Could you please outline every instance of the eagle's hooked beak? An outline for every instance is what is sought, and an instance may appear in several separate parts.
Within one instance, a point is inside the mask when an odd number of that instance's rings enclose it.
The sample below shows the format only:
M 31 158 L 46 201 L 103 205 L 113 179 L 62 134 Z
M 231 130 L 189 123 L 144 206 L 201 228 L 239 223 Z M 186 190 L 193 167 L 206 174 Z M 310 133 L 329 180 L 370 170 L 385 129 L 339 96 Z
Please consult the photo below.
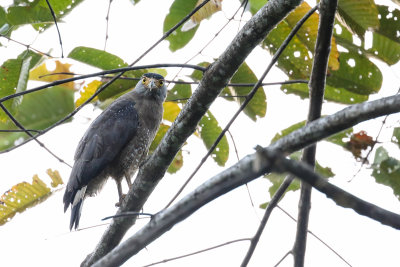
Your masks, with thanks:
M 149 84 L 149 89 L 152 91 L 158 89 L 157 85 L 156 84 L 155 79 L 151 78 L 153 79 L 150 79 Z

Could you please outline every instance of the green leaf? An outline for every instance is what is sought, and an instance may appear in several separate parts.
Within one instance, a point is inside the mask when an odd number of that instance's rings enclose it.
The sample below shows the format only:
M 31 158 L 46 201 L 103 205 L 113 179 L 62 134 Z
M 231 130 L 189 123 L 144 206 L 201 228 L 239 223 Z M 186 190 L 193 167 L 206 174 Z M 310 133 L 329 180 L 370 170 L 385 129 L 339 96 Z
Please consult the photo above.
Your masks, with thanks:
M 0 81 L 2 81 L 0 84 L 0 98 L 16 93 L 25 91 L 27 87 L 27 83 L 30 69 L 34 67 L 43 57 L 40 55 L 34 52 L 26 50 L 19 55 L 16 59 L 10 59 L 4 62 L 0 69 Z M 11 99 L 4 102 L 3 103 L 8 110 L 14 115 L 17 107 L 21 103 L 22 97 L 23 96 Z M 4 121 L 8 120 L 8 115 L 7 117 L 3 110 L 0 110 L 0 121 Z
M 350 128 L 328 137 L 325 140 L 340 146 L 347 150 L 347 145 L 348 141 L 343 141 L 345 140 L 349 140 L 353 133 L 353 128 Z
M 19 26 L 29 24 L 31 24 L 35 30 L 41 30 L 45 29 L 54 24 L 54 21 L 48 6 L 46 0 L 36 0 L 32 1 L 27 1 L 22 5 L 19 4 L 18 1 L 14 1 L 14 5 L 11 5 L 8 9 L 7 19 L 9 23 L 13 26 Z M 50 1 L 53 10 L 55 14 L 58 21 L 63 17 L 73 10 L 77 5 L 84 1 L 82 0 L 59 0 L 55 1 Z
M 210 149 L 214 143 L 221 132 L 222 132 L 222 128 L 219 126 L 217 121 L 210 111 L 207 111 L 206 115 L 200 120 L 199 124 L 200 128 L 199 130 L 201 138 L 207 149 Z M 224 166 L 229 156 L 229 146 L 225 135 L 214 150 L 211 155 L 217 164 L 221 166 Z
M 53 18 L 48 8 L 38 5 L 38 1 L 34 1 L 31 5 L 16 6 L 12 6 L 8 8 L 7 20 L 14 26 L 20 26 L 28 24 L 32 24 L 53 23 Z
M 179 99 L 185 99 L 189 98 L 192 94 L 191 88 L 190 84 L 178 84 L 177 82 L 171 90 L 168 90 L 166 101 L 173 101 Z M 179 102 L 186 102 L 186 100 L 183 100 Z M 183 80 L 178 80 L 181 81 Z
M 0 68 L 0 81 L 2 81 L 0 84 L 0 98 L 10 95 L 14 94 L 16 92 L 20 79 L 21 69 L 23 60 L 19 59 L 10 59 L 5 61 Z M 14 103 L 15 99 L 11 99 L 4 102 L 3 103 L 6 108 L 13 114 L 15 113 L 15 107 Z M 0 109 L 0 121 L 6 121 L 8 118 L 4 111 Z
M 101 69 L 104 70 L 116 69 L 117 68 L 127 67 L 129 65 L 125 61 L 120 58 L 119 57 L 105 51 L 93 48 L 80 46 L 75 48 L 69 53 L 68 57 L 70 58 Z
M 6 17 L 6 13 L 3 7 L 0 6 L 0 34 L 10 36 L 10 26 L 8 22 Z M 1 43 L 0 45 L 1 47 Z
M 153 153 L 156 148 L 170 127 L 171 126 L 166 125 L 162 123 L 160 126 L 158 131 L 151 145 L 150 144 L 149 153 Z M 183 165 L 183 159 L 182 150 L 179 150 L 171 164 L 167 170 L 168 173 L 176 173 Z
M 298 38 L 306 48 L 314 54 L 315 52 L 315 48 L 318 31 L 319 19 L 318 13 L 313 13 L 304 23 L 301 27 L 296 34 Z M 307 2 L 302 2 L 299 6 L 284 19 L 288 26 L 292 29 L 295 27 L 299 20 L 300 20 L 312 9 Z M 339 60 L 338 62 L 339 53 L 336 44 L 334 36 L 331 41 L 331 49 L 329 57 L 329 61 L 328 66 L 330 70 L 337 70 L 339 67 Z
M 170 165 L 167 170 L 167 172 L 171 174 L 175 173 L 179 170 L 180 170 L 183 165 L 183 159 L 182 150 L 179 150 L 174 159 Z
M 399 47 L 399 43 L 377 32 L 372 32 L 372 47 L 368 49 L 364 49 L 364 45 L 360 46 L 354 43 L 353 42 L 352 34 L 348 30 L 342 26 L 340 26 L 340 35 L 337 30 L 338 26 L 336 26 L 334 35 L 338 44 L 349 50 L 352 53 L 356 53 L 364 55 L 370 58 L 375 58 L 380 60 L 390 65 L 392 65 L 398 62 L 400 56 Z
M 395 129 L 394 127 L 392 139 L 391 140 L 392 142 L 397 144 L 400 148 L 400 127 L 396 127 Z
M 43 55 L 37 53 L 32 51 L 33 50 L 26 50 L 20 54 L 17 58 L 17 59 L 21 59 L 24 60 L 30 58 L 31 58 L 30 61 L 29 69 L 31 69 L 35 67 L 41 63 L 45 58 Z
M 249 0 L 248 2 L 248 6 L 250 11 L 253 15 L 269 1 L 267 0 Z
M 379 147 L 376 151 L 373 165 L 372 166 L 373 170 L 372 175 L 375 179 L 377 183 L 390 187 L 393 191 L 394 195 L 400 200 L 400 161 L 394 158 L 389 156 L 387 151 L 383 147 Z
M 343 147 L 345 148 L 347 142 L 343 141 L 343 139 L 350 138 L 350 137 L 353 132 L 353 128 L 350 128 L 330 136 L 325 139 L 327 141 Z M 273 143 L 285 136 L 305 126 L 306 125 L 306 121 L 302 121 L 292 125 L 289 127 L 282 130 L 278 133 L 272 138 L 271 143 Z
M 81 46 L 73 49 L 68 56 L 70 58 L 89 65 L 99 68 L 103 70 L 108 70 L 125 67 L 129 65 L 123 60 L 117 56 L 102 50 L 94 49 L 96 48 L 85 47 Z M 115 81 L 98 95 L 99 100 L 104 101 L 109 98 L 115 97 L 126 91 L 135 87 L 137 83 L 137 80 L 126 80 L 120 79 Z M 141 71 L 132 71 L 131 77 L 132 76 L 140 77 L 145 72 L 140 70 Z M 101 80 L 103 84 L 109 81 L 109 78 L 102 78 Z
M 267 104 L 266 100 L 266 96 L 263 87 L 259 87 L 256 93 L 253 98 L 244 109 L 244 113 L 250 118 L 255 121 L 257 120 L 257 117 L 264 117 L 266 113 Z M 232 83 L 256 83 L 258 80 L 254 73 L 248 66 L 245 62 L 239 67 L 237 72 L 233 76 L 231 80 Z M 229 87 L 230 91 L 230 95 L 237 96 L 245 96 L 249 94 L 253 87 L 247 87 L 233 86 Z M 242 97 L 237 97 L 236 100 L 240 105 L 246 100 Z
M 29 207 L 32 207 L 42 202 L 48 198 L 55 190 L 51 190 L 37 175 L 34 175 L 32 179 L 32 183 L 23 182 L 15 185 L 9 190 L 4 193 L 0 198 L 0 225 L 7 223 L 17 212 L 21 213 Z M 48 168 L 47 173 L 52 180 L 51 185 L 54 188 L 63 183 L 62 179 L 58 171 L 53 171 Z
M 285 178 L 286 178 L 287 174 L 283 173 L 271 173 L 265 176 L 272 184 L 269 189 L 270 198 L 271 197 L 275 194 L 277 190 L 281 185 Z M 320 174 L 322 176 L 327 179 L 332 177 L 335 175 L 329 167 L 322 167 L 317 161 L 316 163 L 316 168 L 315 166 L 316 173 Z M 296 179 L 290 184 L 286 192 L 291 191 L 295 191 L 299 189 L 300 189 L 300 180 Z M 290 155 L 291 160 L 300 160 L 302 152 L 298 151 Z M 261 208 L 265 208 L 268 204 L 268 202 L 261 205 Z M 284 194 L 282 197 L 283 198 Z
M 74 110 L 74 94 L 73 90 L 67 89 L 63 87 L 52 87 L 45 90 L 35 92 L 25 95 L 21 103 L 18 108 L 18 111 L 15 117 L 26 129 L 35 130 L 42 130 L 50 126 L 67 115 Z M 4 150 L 13 146 L 25 140 L 28 136 L 22 132 L 14 132 L 10 133 L 0 132 L 0 150 Z M 4 123 L 0 123 L 0 129 L 5 130 L 19 129 L 10 121 Z
M 372 93 L 376 93 L 380 90 L 382 83 L 382 74 L 377 66 L 373 63 L 366 57 L 357 53 L 352 52 L 348 53 L 342 52 L 339 57 L 340 64 L 340 68 L 336 71 L 332 71 L 332 74 L 327 76 L 327 84 L 333 87 L 338 88 L 343 88 L 354 93 L 362 95 L 368 95 Z
M 176 25 L 180 21 L 189 13 L 196 7 L 197 0 L 175 0 L 172 4 L 170 8 L 169 12 L 164 21 L 163 31 L 166 32 Z M 182 25 L 166 39 L 170 43 L 169 47 L 171 51 L 175 51 L 183 47 L 192 39 L 198 28 L 197 26 L 185 32 L 181 31 Z
M 73 49 L 68 56 L 70 58 L 89 65 L 99 68 L 103 70 L 108 70 L 126 67 L 129 65 L 119 57 L 105 51 L 93 48 L 80 46 Z M 99 100 L 103 101 L 109 98 L 118 96 L 124 92 L 135 87 L 138 81 L 136 80 L 118 79 L 120 80 L 115 81 L 98 95 Z M 132 78 L 139 78 L 145 73 L 150 72 L 154 72 L 166 76 L 166 71 L 162 69 L 150 69 L 146 70 L 136 70 L 125 72 L 124 76 Z M 104 84 L 112 78 L 104 78 L 104 77 L 101 80 Z
M 277 66 L 291 79 L 308 79 L 310 75 L 311 71 L 312 63 L 312 54 L 296 35 L 294 36 L 279 58 Z M 284 21 L 278 24 L 276 28 L 271 31 L 263 42 L 263 47 L 269 50 L 274 55 L 282 43 L 292 30 L 285 21 Z
M 325 90 L 324 99 L 334 102 L 338 103 L 347 104 L 351 104 L 360 103 L 368 100 L 368 95 L 362 95 L 351 92 L 343 88 L 336 88 L 326 85 Z M 307 84 L 303 84 L 297 83 L 299 84 L 286 84 L 281 86 L 281 90 L 282 90 L 286 93 L 295 94 L 303 98 L 309 98 L 309 88 Z
M 111 98 L 116 98 L 120 96 L 126 92 L 128 90 L 133 89 L 136 85 L 138 81 L 136 80 L 129 80 L 119 79 L 115 81 L 99 94 L 98 97 L 100 101 L 104 101 Z M 101 86 L 111 79 L 106 78 L 100 79 L 103 83 Z
M 201 80 L 203 76 L 203 72 L 199 70 L 194 70 L 190 76 L 194 81 L 199 81 Z M 196 65 L 206 68 L 212 63 L 209 62 L 202 62 Z
M 344 1 L 339 1 L 338 6 L 338 13 L 342 23 L 344 23 L 349 30 L 356 34 L 362 39 L 364 38 L 364 34 L 366 30 L 379 27 L 378 12 L 377 8 L 373 0 L 361 0 L 355 1 L 348 0 Z
M 390 65 L 392 65 L 398 62 L 400 58 L 400 43 L 398 31 L 400 27 L 400 11 L 396 9 L 392 10 L 388 7 L 379 5 L 378 7 L 380 19 L 380 25 L 379 29 L 375 30 L 373 33 L 372 49 L 371 47 L 368 51 L 377 58 L 382 60 Z

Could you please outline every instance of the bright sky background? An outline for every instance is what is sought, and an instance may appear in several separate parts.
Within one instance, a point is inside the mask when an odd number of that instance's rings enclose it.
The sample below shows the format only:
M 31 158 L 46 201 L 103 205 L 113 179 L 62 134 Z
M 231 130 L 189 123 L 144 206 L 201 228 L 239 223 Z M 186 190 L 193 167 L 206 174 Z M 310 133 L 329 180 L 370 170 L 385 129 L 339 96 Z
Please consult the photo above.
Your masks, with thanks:
M 12 221 L 0 227 L 1 266 L 78 266 L 88 253 L 92 251 L 106 227 L 102 226 L 76 232 L 68 232 L 69 212 L 63 213 L 62 196 L 65 190 L 61 189 L 45 202 L 14 217 Z M 199 250 L 231 240 L 253 236 L 264 211 L 257 206 L 269 200 L 269 182 L 261 177 L 249 184 L 248 189 L 254 203 L 252 207 L 246 187 L 241 187 L 202 208 L 187 220 L 179 224 L 128 262 L 125 266 L 139 266 Z M 310 230 L 331 246 L 343 257 L 354 266 L 398 266 L 398 243 L 400 232 L 358 215 L 351 210 L 338 207 L 323 195 L 314 190 L 310 222 Z M 172 0 L 143 0 L 135 7 L 127 0 L 113 1 L 110 17 L 107 51 L 119 56 L 129 63 L 133 61 L 152 44 L 162 36 L 162 23 Z M 308 103 L 295 96 L 282 94 L 278 86 L 265 88 L 268 101 L 267 115 L 255 123 L 242 114 L 231 128 L 241 158 L 252 152 L 256 145 L 266 146 L 278 131 L 306 118 Z M 364 199 L 400 214 L 400 205 L 390 189 L 376 184 L 365 166 L 352 182 L 348 182 L 360 167 L 349 153 L 332 144 L 320 143 L 318 147 L 317 157 L 321 165 L 331 167 L 336 175 L 331 182 Z M 103 49 L 106 24 L 105 18 L 109 1 L 86 0 L 59 24 L 63 40 L 65 56 L 76 46 L 86 46 Z M 34 142 L 30 143 L 7 154 L 0 154 L 2 176 L 0 186 L 0 192 L 4 192 L 17 182 L 30 181 L 35 173 L 44 181 L 50 182 L 45 172 L 48 168 L 59 170 L 66 183 L 71 169 L 56 160 Z M 250 266 L 273 266 L 292 247 L 296 227 L 295 223 L 277 208 L 272 214 Z M 223 10 L 202 24 L 195 37 L 187 47 L 173 54 L 168 49 L 168 42 L 163 42 L 138 64 L 165 63 L 182 63 L 197 53 L 214 35 L 234 12 L 238 5 L 237 1 L 223 1 Z M 144 207 L 145 212 L 155 213 L 165 206 L 192 171 L 206 152 L 201 140 L 191 136 L 184 152 L 184 166 L 177 174 L 165 176 Z M 76 115 L 73 122 L 59 127 L 39 139 L 56 154 L 71 164 L 76 146 L 91 120 L 101 112 L 88 105 Z M 162 266 L 239 266 L 248 248 L 248 242 L 240 242 L 208 252 L 169 263 Z M 88 198 L 83 208 L 80 226 L 84 228 L 102 224 L 101 219 L 116 212 L 117 190 L 114 182 L 110 181 L 96 198 Z M 54 26 L 39 36 L 28 26 L 13 33 L 12 38 L 43 51 L 53 49 L 52 56 L 60 55 L 57 35 Z M 306 260 L 306 266 L 347 266 L 340 259 L 313 237 L 309 235 Z M 238 21 L 233 21 L 198 58 L 190 63 L 196 63 L 216 57 L 223 52 L 238 29 Z M 381 92 L 372 99 L 396 93 L 399 83 L 399 65 L 389 68 L 379 63 L 384 77 L 384 83 Z M 237 104 L 219 99 L 210 108 L 223 127 L 238 108 Z M 209 178 L 223 170 L 210 159 L 185 190 L 181 197 Z M 257 47 L 246 61 L 258 76 L 263 72 L 271 57 Z M 298 192 L 286 195 L 280 206 L 295 217 L 297 212 Z M 9 42 L 8 47 L 0 47 L 0 62 L 18 55 L 25 48 Z M 389 117 L 380 138 L 384 142 L 390 141 L 392 128 L 400 119 L 398 114 Z M 355 127 L 355 131 L 366 130 L 370 136 L 376 136 L 382 118 Z M 275 70 L 266 77 L 266 82 L 281 81 L 287 79 L 279 70 Z M 323 108 L 323 114 L 331 114 L 345 106 L 327 103 Z M 237 161 L 231 139 L 228 138 L 231 153 L 227 166 L 231 166 Z M 394 145 L 388 144 L 391 156 L 400 158 L 400 152 Z M 130 231 L 127 236 L 133 233 L 146 223 L 145 219 L 138 222 Z M 173 77 L 178 69 L 168 69 L 168 79 Z M 290 257 L 279 266 L 293 266 Z M 74 70 L 79 73 L 94 70 L 83 68 Z M 247 12 L 244 17 L 246 21 L 250 17 Z M 30 83 L 28 87 L 32 89 L 36 84 Z

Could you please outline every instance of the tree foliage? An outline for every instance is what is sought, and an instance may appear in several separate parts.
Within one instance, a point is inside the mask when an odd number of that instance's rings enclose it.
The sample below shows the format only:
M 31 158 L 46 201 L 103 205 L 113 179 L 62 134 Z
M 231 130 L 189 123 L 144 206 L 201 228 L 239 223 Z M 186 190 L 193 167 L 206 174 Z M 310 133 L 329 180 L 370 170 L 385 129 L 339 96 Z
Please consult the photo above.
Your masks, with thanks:
M 56 85 L 51 83 L 77 75 L 71 71 L 72 67 L 85 65 L 103 71 L 129 67 L 127 60 L 107 51 L 91 47 L 78 46 L 69 51 L 65 60 L 26 47 L 28 49 L 16 57 L 5 60 L 0 66 L 0 102 L 28 132 L 21 130 L 7 113 L 0 109 L 0 151 L 5 152 L 11 150 L 32 139 L 31 135 L 40 135 L 58 123 L 69 123 L 71 119 L 63 120 L 74 110 L 84 104 L 101 88 L 116 75 L 110 73 L 79 83 L 69 82 Z M 324 100 L 346 106 L 363 102 L 380 95 L 384 77 L 378 64 L 394 65 L 400 61 L 400 8 L 384 5 L 378 5 L 372 0 L 340 0 L 338 5 L 329 58 Z M 302 26 L 277 60 L 277 67 L 294 83 L 284 83 L 279 87 L 285 94 L 309 98 L 309 86 L 305 83 L 297 83 L 296 80 L 309 80 L 313 66 L 320 14 L 314 13 Z M 355 159 L 366 163 L 364 151 L 375 150 L 371 174 L 377 183 L 390 187 L 396 197 L 400 196 L 399 174 L 400 161 L 389 154 L 385 146 L 364 132 L 354 133 L 351 128 L 326 138 L 325 141 L 339 146 L 353 155 Z M 55 24 L 46 0 L 15 0 L 10 6 L 0 8 L 0 38 L 11 40 L 20 27 L 30 25 L 39 35 Z M 203 73 L 194 69 L 192 74 L 181 79 L 172 81 L 164 108 L 163 122 L 150 149 L 150 154 L 154 151 L 194 92 L 191 84 L 202 81 Z M 2 197 L 0 204 L 0 224 L 4 223 L 16 213 L 49 194 L 50 190 L 37 177 L 32 184 L 18 184 Z M 190 45 L 204 21 L 217 15 L 225 3 L 221 0 L 215 0 L 208 3 L 165 40 L 172 54 Z M 97 108 L 103 108 L 116 98 L 134 87 L 142 74 L 149 71 L 168 76 L 168 70 L 159 67 L 127 71 L 118 79 L 97 95 L 91 102 Z M 312 8 L 307 2 L 303 2 L 274 28 L 258 46 L 266 53 L 275 54 L 301 18 Z M 224 100 L 236 102 L 238 106 L 242 105 L 258 78 L 250 64 L 244 62 L 236 71 L 220 95 Z M 199 122 L 195 135 L 201 139 L 206 149 L 210 149 L 224 127 L 210 111 Z M 191 0 L 173 0 L 163 24 L 163 32 L 167 32 L 203 1 Z M 254 122 L 266 116 L 267 110 L 266 86 L 262 86 L 242 112 L 247 118 Z M 212 158 L 220 166 L 225 166 L 233 147 L 225 135 L 212 152 Z M 59 22 L 84 0 L 59 0 L 50 3 Z M 240 2 L 253 17 L 268 1 L 264 0 L 249 0 Z M 168 169 L 168 173 L 177 173 L 186 162 L 181 148 Z M 271 181 L 270 194 L 272 198 L 284 178 L 283 174 L 270 174 L 265 177 Z M 305 121 L 289 126 L 272 138 L 272 143 L 305 126 Z M 329 166 L 323 167 L 317 164 L 316 172 L 327 178 L 334 179 L 334 174 Z M 48 88 L 31 92 L 27 91 L 33 81 L 48 84 Z M 16 203 L 8 196 L 21 194 L 25 192 L 30 200 Z M 398 127 L 393 129 L 392 142 L 399 146 L 400 132 Z M 203 67 L 210 67 L 216 60 L 197 64 Z M 290 190 L 298 190 L 301 183 L 292 183 Z M 297 160 L 301 157 L 296 152 L 290 157 Z M 36 190 L 42 194 L 27 194 Z M 136 5 L 140 0 L 134 0 L 131 4 Z M 50 71 L 49 64 L 56 66 Z M 42 187 L 35 189 L 35 183 Z

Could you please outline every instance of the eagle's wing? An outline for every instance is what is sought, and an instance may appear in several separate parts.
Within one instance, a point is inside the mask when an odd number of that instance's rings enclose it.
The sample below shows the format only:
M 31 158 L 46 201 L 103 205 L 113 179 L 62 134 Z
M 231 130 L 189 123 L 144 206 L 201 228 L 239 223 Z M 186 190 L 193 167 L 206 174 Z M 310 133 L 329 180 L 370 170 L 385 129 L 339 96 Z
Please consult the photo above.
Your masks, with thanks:
M 135 135 L 139 126 L 138 119 L 138 113 L 135 108 L 135 104 L 132 100 L 122 99 L 115 101 L 102 113 L 95 119 L 81 140 L 75 153 L 75 160 L 63 199 L 64 203 L 64 210 L 66 211 L 69 205 L 74 203 L 75 196 L 80 189 L 86 190 L 86 187 L 91 180 L 96 178 L 104 169 L 108 164 L 114 160 L 125 146 Z M 81 198 L 84 198 L 84 192 L 81 192 Z M 79 220 L 79 214 L 77 219 Z

